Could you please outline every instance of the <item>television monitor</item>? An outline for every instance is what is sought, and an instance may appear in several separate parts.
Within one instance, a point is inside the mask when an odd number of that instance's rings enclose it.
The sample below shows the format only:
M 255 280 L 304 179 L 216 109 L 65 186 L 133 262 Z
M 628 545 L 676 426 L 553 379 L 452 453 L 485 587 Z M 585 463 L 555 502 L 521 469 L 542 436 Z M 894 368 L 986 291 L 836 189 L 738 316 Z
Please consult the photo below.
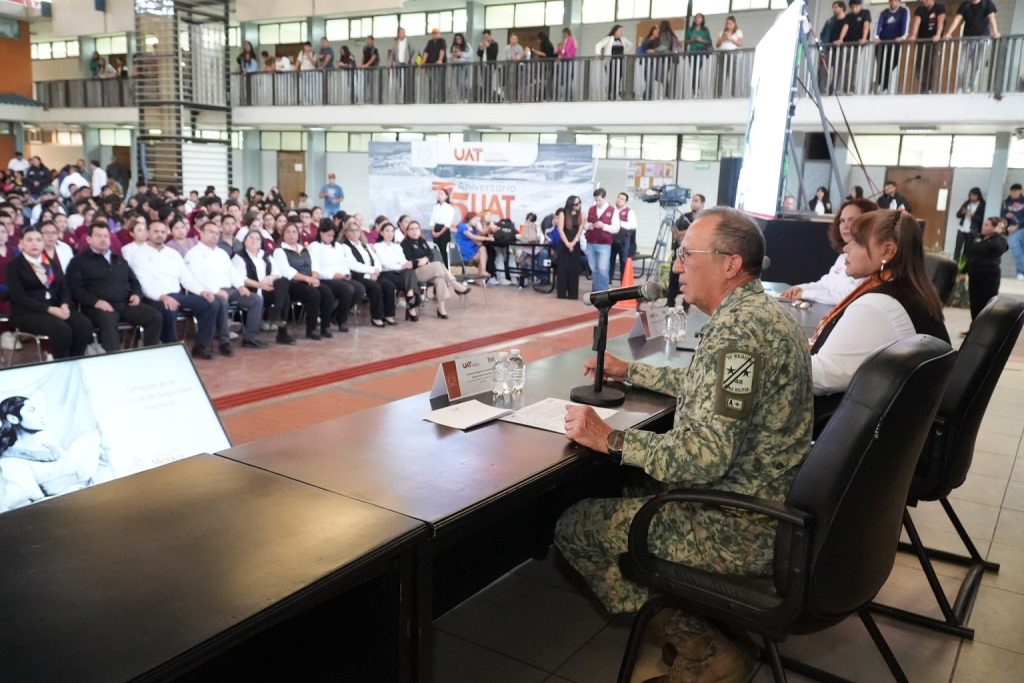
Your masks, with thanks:
M 10 368 L 0 371 L 0 512 L 125 476 L 200 453 L 221 451 L 231 444 L 190 357 L 183 345 L 175 344 Z

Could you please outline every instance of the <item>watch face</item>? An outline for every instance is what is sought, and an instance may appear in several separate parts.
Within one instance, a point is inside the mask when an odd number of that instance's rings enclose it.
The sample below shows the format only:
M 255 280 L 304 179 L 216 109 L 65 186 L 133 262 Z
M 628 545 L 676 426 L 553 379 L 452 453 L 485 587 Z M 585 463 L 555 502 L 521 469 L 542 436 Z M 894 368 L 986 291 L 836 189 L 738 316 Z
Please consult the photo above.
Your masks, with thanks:
M 614 454 L 621 454 L 625 435 L 623 431 L 617 430 L 613 430 L 607 438 L 606 443 L 609 453 Z

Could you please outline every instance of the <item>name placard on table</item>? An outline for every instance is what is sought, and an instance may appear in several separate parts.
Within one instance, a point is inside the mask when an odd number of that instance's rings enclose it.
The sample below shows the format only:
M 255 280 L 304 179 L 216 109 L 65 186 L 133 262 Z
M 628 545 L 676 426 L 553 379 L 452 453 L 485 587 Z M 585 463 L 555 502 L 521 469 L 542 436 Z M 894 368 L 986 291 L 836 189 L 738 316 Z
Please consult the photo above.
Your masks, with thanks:
M 493 367 L 498 359 L 499 351 L 494 351 L 465 356 L 442 362 L 438 368 L 429 398 L 435 398 L 446 395 L 450 401 L 490 391 Z

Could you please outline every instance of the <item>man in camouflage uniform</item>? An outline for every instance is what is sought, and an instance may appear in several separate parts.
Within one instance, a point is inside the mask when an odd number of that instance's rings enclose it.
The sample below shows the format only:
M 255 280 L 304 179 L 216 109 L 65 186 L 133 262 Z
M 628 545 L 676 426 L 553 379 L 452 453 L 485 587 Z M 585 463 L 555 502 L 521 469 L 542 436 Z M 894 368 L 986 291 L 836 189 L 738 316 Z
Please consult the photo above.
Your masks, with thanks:
M 569 438 L 598 452 L 621 453 L 621 463 L 641 468 L 651 477 L 644 493 L 687 487 L 735 492 L 783 502 L 800 464 L 810 448 L 812 421 L 812 384 L 807 338 L 793 318 L 763 291 L 759 278 L 764 254 L 764 239 L 757 225 L 733 209 L 715 208 L 702 213 L 686 233 L 672 269 L 679 273 L 685 300 L 711 316 L 689 368 L 654 367 L 606 356 L 605 375 L 677 397 L 674 427 L 664 435 L 635 429 L 619 432 L 599 419 L 591 407 L 569 406 L 565 429 Z M 651 526 L 650 547 L 658 556 L 713 572 L 763 576 L 771 572 L 775 526 L 769 519 L 740 512 L 689 504 L 663 508 Z M 649 496 L 582 500 L 564 513 L 556 525 L 555 544 L 612 613 L 637 611 L 648 597 L 647 589 L 622 577 L 617 558 L 627 550 L 628 526 Z M 743 680 L 753 664 L 704 621 L 677 614 L 661 620 L 663 634 L 678 652 L 668 678 L 674 681 Z M 593 360 L 584 369 L 593 373 Z

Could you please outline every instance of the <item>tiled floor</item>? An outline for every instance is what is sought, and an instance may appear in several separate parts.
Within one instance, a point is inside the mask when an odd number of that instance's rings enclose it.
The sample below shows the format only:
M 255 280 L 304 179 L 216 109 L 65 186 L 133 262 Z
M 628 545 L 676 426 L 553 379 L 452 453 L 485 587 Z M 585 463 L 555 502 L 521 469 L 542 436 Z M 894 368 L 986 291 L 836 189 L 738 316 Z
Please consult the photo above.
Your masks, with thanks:
M 951 495 L 953 504 L 982 554 L 1003 565 L 999 574 L 985 574 L 969 623 L 977 632 L 973 643 L 879 617 L 879 625 L 912 682 L 1017 683 L 1024 680 L 1024 413 L 1024 339 L 1017 346 L 1003 374 L 984 421 L 968 481 Z M 613 618 L 602 610 L 576 578 L 569 576 L 550 552 L 547 561 L 526 563 L 435 621 L 435 670 L 438 683 L 488 682 L 519 683 L 538 681 L 601 683 L 615 680 L 631 622 L 630 614 Z M 889 681 L 891 676 L 856 617 L 816 635 L 790 639 L 783 647 L 783 652 L 855 681 Z M 901 553 L 878 601 L 939 616 L 917 559 Z M 926 544 L 956 550 L 956 537 L 938 504 L 928 502 L 912 513 Z M 656 650 L 646 649 L 633 681 L 641 681 L 664 672 Z M 936 567 L 952 601 L 964 569 L 940 561 Z M 967 323 L 966 311 L 948 310 L 947 321 L 955 340 Z M 771 681 L 769 671 L 762 669 L 755 681 Z M 791 673 L 789 681 L 807 680 Z

